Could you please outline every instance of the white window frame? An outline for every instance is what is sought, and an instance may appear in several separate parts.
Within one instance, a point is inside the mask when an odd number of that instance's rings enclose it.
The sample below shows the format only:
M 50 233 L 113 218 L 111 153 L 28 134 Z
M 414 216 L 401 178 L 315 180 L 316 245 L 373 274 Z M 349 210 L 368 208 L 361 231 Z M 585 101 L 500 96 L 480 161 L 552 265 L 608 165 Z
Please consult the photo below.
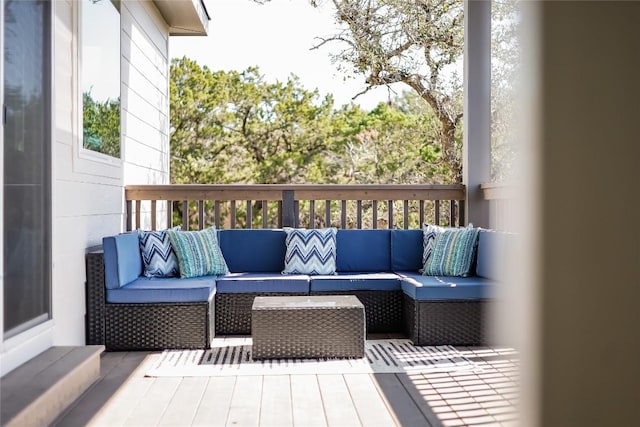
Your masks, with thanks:
M 82 48 L 81 15 L 82 1 L 72 1 L 73 14 L 72 23 L 74 36 L 72 58 L 72 72 L 75 77 L 72 86 L 74 103 L 72 111 L 73 145 L 73 171 L 75 172 L 107 178 L 121 180 L 123 176 L 124 150 L 124 144 L 122 120 L 122 105 L 121 109 L 120 146 L 120 158 L 113 157 L 106 154 L 84 148 L 83 143 L 83 118 L 82 85 Z M 122 73 L 120 69 L 120 91 L 122 100 Z M 120 43 L 122 43 L 122 22 L 120 18 Z M 122 58 L 122 47 L 120 48 L 120 58 Z M 122 59 L 119 64 L 122 66 Z

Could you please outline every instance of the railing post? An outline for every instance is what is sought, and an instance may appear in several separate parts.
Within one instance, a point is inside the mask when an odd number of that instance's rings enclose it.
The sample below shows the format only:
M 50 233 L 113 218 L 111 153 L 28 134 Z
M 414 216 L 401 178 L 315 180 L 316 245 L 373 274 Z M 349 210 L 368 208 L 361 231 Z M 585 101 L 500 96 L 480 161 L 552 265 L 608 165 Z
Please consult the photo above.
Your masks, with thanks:
M 282 212 L 281 217 L 282 227 L 295 227 L 295 199 L 293 190 L 282 190 Z

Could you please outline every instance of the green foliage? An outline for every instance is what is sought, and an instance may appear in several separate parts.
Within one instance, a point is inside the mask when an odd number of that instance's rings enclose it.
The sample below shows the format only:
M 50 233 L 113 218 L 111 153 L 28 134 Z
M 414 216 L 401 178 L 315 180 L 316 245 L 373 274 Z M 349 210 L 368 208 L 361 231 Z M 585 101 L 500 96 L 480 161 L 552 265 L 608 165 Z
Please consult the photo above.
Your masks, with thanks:
M 398 183 L 451 183 L 455 173 L 443 155 L 439 141 L 440 123 L 429 104 L 412 92 L 404 92 L 389 103 L 381 103 L 369 113 L 352 103 L 335 109 L 331 95 L 321 97 L 317 90 L 309 91 L 303 88 L 296 77 L 292 76 L 285 82 L 267 83 L 256 67 L 241 71 L 212 71 L 187 58 L 172 61 L 170 86 L 171 124 L 171 183 L 224 184 L 299 183 L 373 184 Z M 239 226 L 244 226 L 250 215 L 253 226 L 262 226 L 262 203 L 256 203 L 249 208 L 243 203 L 234 207 Z M 210 218 L 219 215 L 222 220 L 230 218 L 231 204 L 220 205 L 216 215 L 214 205 L 206 204 L 204 208 Z M 301 222 L 307 224 L 310 218 L 308 201 L 300 205 Z M 323 205 L 317 204 L 315 222 L 318 227 L 324 225 Z M 364 204 L 362 213 L 369 218 L 373 206 Z M 278 204 L 271 203 L 267 208 L 272 219 Z M 178 206 L 173 215 L 180 218 L 182 206 Z M 384 217 L 386 207 L 379 206 L 380 218 Z M 195 214 L 197 206 L 193 204 L 188 210 Z M 349 213 L 349 222 L 354 224 L 355 218 Z
M 343 49 L 332 57 L 340 69 L 349 75 L 363 76 L 368 87 L 401 83 L 409 87 L 428 104 L 432 111 L 433 117 L 437 118 L 436 141 L 440 147 L 439 156 L 448 164 L 453 181 L 461 181 L 462 80 L 459 72 L 463 49 L 463 2 L 456 0 L 426 0 L 418 1 L 396 0 L 332 0 L 337 23 L 342 25 L 338 33 L 328 37 L 318 37 L 317 49 L 328 43 L 338 43 Z M 318 2 L 310 1 L 316 7 Z
M 252 67 L 244 71 L 212 71 L 187 58 L 173 60 L 171 67 L 171 181 L 177 183 L 450 183 L 453 173 L 442 153 L 438 140 L 440 133 L 439 121 L 432 109 L 423 99 L 411 92 L 404 92 L 389 104 L 381 103 L 369 113 L 352 104 L 334 108 L 332 96 L 321 97 L 317 90 L 309 91 L 302 87 L 297 77 L 291 76 L 286 82 L 266 83 L 257 68 Z
M 83 92 L 83 146 L 88 149 L 106 154 L 115 157 L 120 157 L 120 99 L 111 99 L 101 102 L 93 99 L 90 92 Z

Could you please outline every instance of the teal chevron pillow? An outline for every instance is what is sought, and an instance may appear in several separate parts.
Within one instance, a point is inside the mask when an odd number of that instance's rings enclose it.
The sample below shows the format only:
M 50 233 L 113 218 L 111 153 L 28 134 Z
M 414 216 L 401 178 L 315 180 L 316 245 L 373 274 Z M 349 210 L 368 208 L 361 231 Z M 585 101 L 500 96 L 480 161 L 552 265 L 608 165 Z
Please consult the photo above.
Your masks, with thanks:
M 198 231 L 181 231 L 167 230 L 167 234 L 178 259 L 179 269 L 181 278 L 197 277 L 207 275 L 223 275 L 229 272 L 228 268 L 218 244 L 215 227 L 211 227 L 206 229 Z
M 286 238 L 285 240 L 286 246 L 284 274 L 332 275 L 336 273 L 336 240 L 337 228 L 314 229 L 303 229 L 285 228 Z
M 434 276 L 457 276 L 466 277 L 470 274 L 477 246 L 478 239 L 480 228 L 467 227 L 458 229 L 448 229 L 436 234 L 433 244 L 432 251 L 424 266 L 423 275 Z

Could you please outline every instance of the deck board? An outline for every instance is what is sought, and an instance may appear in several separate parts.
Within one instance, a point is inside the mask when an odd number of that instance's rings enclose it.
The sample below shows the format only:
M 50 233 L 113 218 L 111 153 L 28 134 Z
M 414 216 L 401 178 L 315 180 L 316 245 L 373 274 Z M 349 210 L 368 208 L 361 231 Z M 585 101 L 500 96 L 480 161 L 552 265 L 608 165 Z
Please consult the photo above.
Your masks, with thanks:
M 357 411 L 362 424 L 369 426 L 382 426 L 387 427 L 396 425 L 386 406 L 384 399 L 380 395 L 378 390 L 374 384 L 370 375 L 352 374 L 345 374 L 343 376 L 347 385 L 353 403 Z
M 262 397 L 260 415 L 260 426 L 269 426 L 280 427 L 293 426 L 292 406 L 290 376 L 288 375 L 272 375 L 263 377 Z
M 180 382 L 174 395 L 163 414 L 158 425 L 163 426 L 177 426 L 187 424 L 191 424 L 196 414 L 208 382 L 206 377 L 186 377 Z
M 326 418 L 328 426 L 359 426 L 361 423 L 347 386 L 342 375 L 317 375 L 320 388 Z
M 316 375 L 292 375 L 290 378 L 292 399 L 293 421 L 295 425 L 303 425 L 307 427 L 318 427 L 327 425 L 322 399 L 317 377 Z
M 385 402 L 387 408 L 397 425 L 404 426 L 412 426 L 423 425 L 426 427 L 432 426 L 426 423 L 425 416 L 419 408 L 417 404 L 409 394 L 396 374 L 372 374 L 373 380 Z
M 202 397 L 192 423 L 193 426 L 222 426 L 226 425 L 232 398 L 236 382 L 236 377 L 209 377 Z
M 228 425 L 251 426 L 259 426 L 262 392 L 263 376 L 240 376 L 236 378 L 236 383 L 231 401 L 227 423 Z
M 148 390 L 153 383 L 153 379 L 147 378 L 132 378 L 126 382 L 126 386 L 119 389 L 110 400 L 107 405 L 103 407 L 96 417 L 92 420 L 91 425 L 96 426 L 115 427 L 124 425 L 126 420 L 138 404 L 142 397 Z M 61 426 L 67 425 L 64 419 L 58 424 Z
M 125 421 L 124 426 L 129 426 L 133 427 L 140 426 L 154 426 L 158 425 L 171 400 L 174 396 L 182 378 L 174 377 L 169 378 L 153 378 L 149 387 L 138 403 Z

